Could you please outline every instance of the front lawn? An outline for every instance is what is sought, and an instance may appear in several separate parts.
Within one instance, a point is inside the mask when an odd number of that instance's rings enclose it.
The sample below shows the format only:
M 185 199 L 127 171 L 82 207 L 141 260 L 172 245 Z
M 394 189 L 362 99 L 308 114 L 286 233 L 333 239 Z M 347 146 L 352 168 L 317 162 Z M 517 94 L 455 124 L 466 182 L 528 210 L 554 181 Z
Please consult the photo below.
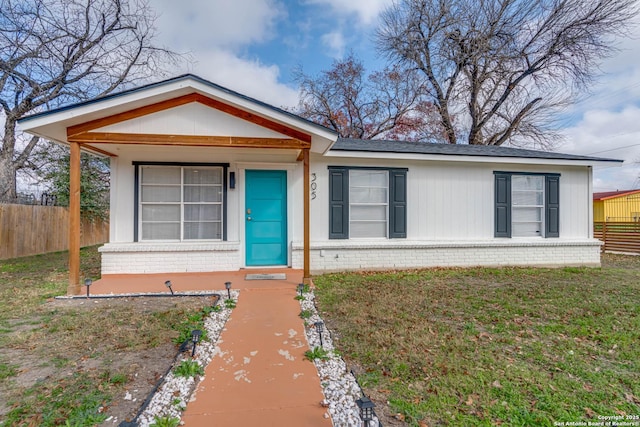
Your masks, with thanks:
M 92 426 L 102 422 L 110 426 L 134 417 L 138 409 L 161 375 L 165 374 L 177 352 L 176 340 L 193 329 L 192 319 L 202 319 L 202 310 L 211 303 L 210 298 L 150 298 L 53 300 L 54 296 L 65 294 L 68 280 L 67 251 L 0 261 L 0 426 Z M 99 277 L 100 257 L 95 246 L 81 250 L 82 277 Z
M 378 406 L 377 412 L 383 415 L 385 426 L 406 423 L 413 426 L 462 425 L 552 425 L 564 422 L 583 423 L 602 421 L 601 416 L 621 416 L 624 422 L 640 415 L 640 257 L 604 255 L 602 269 L 572 268 L 555 269 L 509 268 L 434 269 L 410 272 L 334 274 L 314 278 L 318 307 L 337 341 L 336 345 L 348 364 L 354 367 L 359 381 Z

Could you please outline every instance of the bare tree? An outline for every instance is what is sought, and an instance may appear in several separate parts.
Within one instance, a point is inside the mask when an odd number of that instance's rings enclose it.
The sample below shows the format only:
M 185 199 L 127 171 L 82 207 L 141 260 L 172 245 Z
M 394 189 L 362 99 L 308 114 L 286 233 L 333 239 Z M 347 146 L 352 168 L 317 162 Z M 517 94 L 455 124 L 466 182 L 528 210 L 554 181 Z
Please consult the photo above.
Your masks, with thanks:
M 377 36 L 378 49 L 394 62 L 421 72 L 427 93 L 434 103 L 448 143 L 500 145 L 506 142 L 546 145 L 553 140 L 554 120 L 562 107 L 587 88 L 598 72 L 598 63 L 613 51 L 613 35 L 625 34 L 629 21 L 638 13 L 637 0 L 399 0 L 383 13 Z M 452 118 L 455 114 L 462 125 L 457 130 Z
M 17 120 L 28 114 L 68 103 L 105 95 L 120 87 L 157 75 L 166 64 L 175 63 L 179 56 L 164 49 L 154 46 L 154 15 L 145 0 L 0 0 L 0 104 L 2 113 L 0 119 L 4 126 L 0 151 L 0 200 L 10 200 L 16 196 L 16 172 L 30 166 L 30 159 L 39 144 L 39 138 L 22 136 L 16 128 Z
M 295 76 L 300 88 L 301 100 L 295 112 L 301 116 L 335 130 L 342 137 L 362 139 L 401 139 L 419 141 L 441 141 L 443 137 L 432 103 L 426 100 L 417 74 L 410 72 L 402 72 L 398 67 L 387 69 L 367 75 L 362 62 L 350 54 L 342 60 L 334 61 L 331 68 L 316 76 L 309 76 L 299 70 Z

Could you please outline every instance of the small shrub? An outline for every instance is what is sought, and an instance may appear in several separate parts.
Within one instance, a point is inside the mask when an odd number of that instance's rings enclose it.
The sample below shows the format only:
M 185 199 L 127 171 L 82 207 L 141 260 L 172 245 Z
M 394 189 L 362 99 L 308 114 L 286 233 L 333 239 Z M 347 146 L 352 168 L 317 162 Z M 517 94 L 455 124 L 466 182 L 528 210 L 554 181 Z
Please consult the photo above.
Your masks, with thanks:
M 151 425 L 151 427 L 178 427 L 180 423 L 180 419 L 176 417 L 166 416 L 155 416 L 154 421 Z
M 311 317 L 312 315 L 312 311 L 307 309 L 303 310 L 302 310 L 299 315 L 302 319 L 307 319 Z
M 194 377 L 197 375 L 204 375 L 204 369 L 196 361 L 190 360 L 183 360 L 174 370 L 174 374 L 179 377 L 186 377 L 184 378 Z
M 225 307 L 229 309 L 231 309 L 236 308 L 236 301 L 232 299 L 226 299 L 225 302 Z
M 312 350 L 307 350 L 304 355 L 305 355 L 305 358 L 311 361 L 318 359 L 325 361 L 329 359 L 329 354 L 326 350 L 321 347 L 314 347 L 314 349 Z

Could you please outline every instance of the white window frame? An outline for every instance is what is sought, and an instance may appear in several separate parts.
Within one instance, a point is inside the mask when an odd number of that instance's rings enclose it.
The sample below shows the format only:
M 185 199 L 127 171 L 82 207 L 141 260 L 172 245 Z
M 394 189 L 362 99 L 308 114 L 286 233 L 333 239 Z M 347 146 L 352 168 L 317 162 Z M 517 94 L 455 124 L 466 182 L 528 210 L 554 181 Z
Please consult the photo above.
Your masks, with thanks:
M 546 198 L 545 189 L 545 176 L 534 174 L 529 175 L 525 174 L 520 174 L 516 175 L 512 175 L 511 182 L 511 238 L 534 238 L 538 237 L 543 238 L 545 237 L 545 202 Z M 519 177 L 528 177 L 540 179 L 542 183 L 540 190 L 520 189 L 515 188 L 514 182 L 517 182 Z M 540 216 L 540 221 L 516 221 L 515 219 L 514 211 L 521 209 L 530 209 L 533 208 L 537 208 Z M 518 205 L 513 201 L 516 200 L 515 195 L 517 192 L 522 193 L 536 193 L 540 194 L 541 204 Z M 516 224 L 530 224 L 533 223 L 539 224 L 539 235 L 535 236 L 527 235 L 520 235 L 515 232 L 516 228 L 513 226 Z
M 352 202 L 351 196 L 349 196 L 349 239 L 362 239 L 366 240 L 377 239 L 389 239 L 389 212 L 390 182 L 389 173 L 387 170 L 365 169 L 354 168 L 349 170 L 349 182 L 348 191 L 351 193 L 352 188 L 365 188 L 384 189 L 386 192 L 386 198 L 385 202 L 374 202 L 370 203 L 364 202 Z M 353 219 L 352 214 L 352 206 L 384 206 L 385 212 L 384 228 L 385 232 L 384 236 L 358 237 L 353 237 L 353 224 L 357 223 L 375 222 L 379 223 L 383 221 L 379 220 L 375 220 Z M 353 173 L 362 173 L 360 172 L 379 173 L 384 173 L 386 176 L 386 187 L 376 186 L 353 186 Z
M 225 214 L 224 196 L 225 188 L 225 167 L 217 165 L 206 166 L 194 165 L 174 165 L 168 164 L 166 165 L 140 164 L 140 177 L 138 187 L 139 200 L 138 203 L 138 227 L 139 241 L 154 242 L 183 242 L 220 241 L 224 240 Z M 179 206 L 179 212 L 180 218 L 176 221 L 144 221 L 142 211 L 143 205 L 168 205 Z M 187 239 L 184 237 L 185 231 L 185 224 L 190 223 L 220 223 L 220 239 Z M 176 202 L 157 202 L 153 201 L 145 202 L 143 199 L 143 186 L 151 187 L 156 186 L 168 187 L 167 186 L 179 187 L 180 201 Z M 145 238 L 143 225 L 151 223 L 174 223 L 179 224 L 179 228 L 180 234 L 179 239 L 155 239 Z M 191 205 L 220 205 L 220 219 L 207 221 L 187 221 L 185 218 L 185 207 Z M 153 168 L 164 169 L 180 169 L 180 184 L 153 183 L 143 183 L 144 170 Z M 219 184 L 185 184 L 185 169 L 216 169 L 220 171 L 221 179 Z M 220 187 L 220 202 L 189 202 L 185 201 L 185 187 Z

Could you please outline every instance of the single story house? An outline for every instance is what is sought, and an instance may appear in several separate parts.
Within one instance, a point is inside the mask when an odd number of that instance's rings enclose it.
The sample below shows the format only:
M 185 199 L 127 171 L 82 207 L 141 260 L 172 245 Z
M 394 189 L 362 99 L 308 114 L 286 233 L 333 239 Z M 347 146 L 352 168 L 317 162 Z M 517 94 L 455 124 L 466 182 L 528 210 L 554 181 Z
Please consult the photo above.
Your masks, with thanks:
M 80 150 L 111 157 L 110 241 L 100 248 L 103 274 L 229 271 L 256 267 L 285 266 L 304 270 L 304 276 L 329 271 L 412 268 L 436 266 L 490 266 L 513 265 L 556 266 L 599 266 L 601 242 L 592 237 L 592 166 L 617 160 L 503 147 L 436 144 L 339 138 L 335 132 L 290 113 L 191 75 L 182 76 L 23 118 L 19 124 L 26 132 L 71 146 L 70 292 L 79 292 L 79 162 Z
M 616 222 L 636 222 L 640 221 L 640 188 L 633 190 L 628 190 L 605 192 L 598 192 L 593 194 L 593 199 L 594 221 L 597 222 L 611 221 Z

